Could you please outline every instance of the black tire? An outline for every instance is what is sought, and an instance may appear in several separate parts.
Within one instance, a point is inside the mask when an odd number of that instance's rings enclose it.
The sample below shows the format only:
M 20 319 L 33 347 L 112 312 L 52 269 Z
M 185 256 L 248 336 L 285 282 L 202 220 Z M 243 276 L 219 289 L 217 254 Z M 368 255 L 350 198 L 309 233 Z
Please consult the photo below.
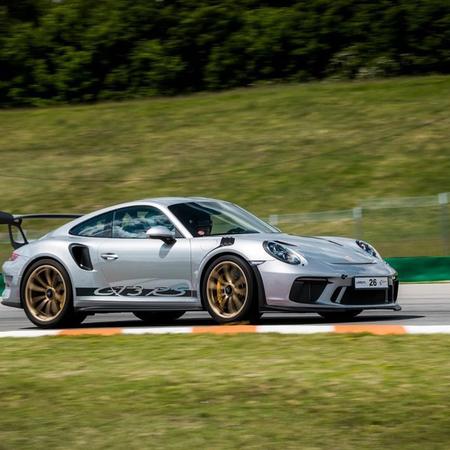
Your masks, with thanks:
M 322 317 L 328 321 L 333 322 L 340 322 L 349 321 L 353 319 L 363 311 L 361 310 L 351 310 L 347 311 L 329 311 L 319 312 L 318 314 Z
M 142 311 L 140 312 L 132 312 L 136 317 L 145 322 L 150 324 L 165 323 L 174 321 L 182 316 L 186 311 L 163 311 L 159 312 L 153 311 Z
M 236 322 L 249 321 L 253 323 L 257 322 L 260 317 L 256 295 L 257 290 L 253 273 L 247 262 L 241 258 L 233 255 L 224 255 L 214 260 L 207 268 L 204 273 L 202 284 L 201 293 L 202 301 L 204 306 L 215 321 L 222 324 Z M 229 268 L 229 274 L 232 279 L 235 274 L 240 276 L 223 283 L 225 287 L 222 289 L 219 279 L 225 280 L 219 272 L 227 267 Z M 214 282 L 214 276 L 219 277 Z M 233 281 L 240 284 L 233 285 Z M 211 289 L 211 285 L 216 286 Z
M 28 318 L 32 323 L 41 328 L 58 328 L 79 325 L 85 317 L 85 314 L 75 312 L 73 306 L 73 291 L 71 281 L 65 268 L 59 263 L 52 259 L 42 259 L 32 264 L 25 273 L 21 289 L 21 300 L 22 306 Z M 47 310 L 46 306 L 42 307 L 42 302 L 46 305 L 51 304 L 48 316 L 43 310 Z M 52 278 L 53 284 L 47 281 L 47 273 Z M 62 305 L 60 299 L 64 294 L 64 300 Z M 59 310 L 55 314 L 52 306 Z M 39 301 L 40 296 L 45 298 Z M 46 282 L 49 286 L 45 287 Z

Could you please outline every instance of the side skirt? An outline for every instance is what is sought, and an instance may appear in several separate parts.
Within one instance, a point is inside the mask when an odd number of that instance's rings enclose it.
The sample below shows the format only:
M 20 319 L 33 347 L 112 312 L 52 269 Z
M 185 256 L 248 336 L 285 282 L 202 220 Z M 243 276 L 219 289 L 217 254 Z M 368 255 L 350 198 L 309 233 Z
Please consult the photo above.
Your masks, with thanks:
M 86 312 L 123 312 L 146 311 L 198 311 L 203 309 L 198 299 L 194 298 L 189 300 L 185 299 L 181 301 L 175 301 L 172 299 L 157 299 L 150 301 L 134 300 L 136 301 L 124 300 L 105 298 L 104 300 L 96 299 L 79 299 L 75 300 L 74 305 L 75 310 Z
M 278 307 L 270 306 L 266 305 L 260 312 L 280 312 L 303 313 L 312 313 L 325 311 L 332 312 L 344 311 L 359 310 L 388 310 L 399 311 L 402 309 L 400 305 L 396 304 L 390 306 L 383 305 L 381 306 L 363 306 L 355 305 L 343 307 L 333 307 L 323 306 L 315 305 L 317 306 L 282 307 Z

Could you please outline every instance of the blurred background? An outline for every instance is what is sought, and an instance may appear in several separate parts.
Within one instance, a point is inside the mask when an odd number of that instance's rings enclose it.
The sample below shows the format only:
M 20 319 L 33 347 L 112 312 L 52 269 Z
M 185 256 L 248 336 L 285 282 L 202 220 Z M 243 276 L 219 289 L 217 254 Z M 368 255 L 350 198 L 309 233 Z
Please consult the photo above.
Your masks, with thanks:
M 386 256 L 449 256 L 450 127 L 450 2 L 446 0 L 355 0 L 263 1 L 241 0 L 1 0 L 0 5 L 0 209 L 16 213 L 49 212 L 86 212 L 114 203 L 148 197 L 171 195 L 200 195 L 226 199 L 239 204 L 286 231 L 299 234 L 334 234 L 368 239 Z M 31 239 L 56 225 L 42 222 L 26 229 Z M 4 230 L 0 230 L 0 259 L 5 259 L 11 251 Z

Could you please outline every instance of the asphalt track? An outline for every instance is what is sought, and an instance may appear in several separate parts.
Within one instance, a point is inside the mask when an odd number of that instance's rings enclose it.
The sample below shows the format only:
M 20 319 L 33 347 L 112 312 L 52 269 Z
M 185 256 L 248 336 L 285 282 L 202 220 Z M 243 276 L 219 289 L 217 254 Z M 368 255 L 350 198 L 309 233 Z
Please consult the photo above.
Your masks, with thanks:
M 388 311 L 365 311 L 351 322 L 355 324 L 402 325 L 450 325 L 450 283 L 444 284 L 412 285 L 405 285 L 400 288 L 399 302 L 403 310 L 398 312 Z M 99 314 L 89 317 L 82 323 L 81 328 L 122 327 L 141 327 L 148 326 L 130 313 Z M 264 325 L 312 325 L 329 323 L 316 314 L 291 314 L 268 313 L 263 315 L 261 322 Z M 28 320 L 22 310 L 0 305 L 0 331 L 27 330 L 36 328 Z M 177 326 L 206 326 L 215 324 L 206 312 L 189 312 L 175 322 Z

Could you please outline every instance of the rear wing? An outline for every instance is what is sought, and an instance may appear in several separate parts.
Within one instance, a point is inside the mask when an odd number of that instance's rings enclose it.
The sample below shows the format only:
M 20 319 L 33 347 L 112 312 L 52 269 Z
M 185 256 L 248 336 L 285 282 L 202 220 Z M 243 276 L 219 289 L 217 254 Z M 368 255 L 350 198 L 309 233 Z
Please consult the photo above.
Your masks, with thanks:
M 28 241 L 22 228 L 22 224 L 23 220 L 34 219 L 73 219 L 77 218 L 82 217 L 82 214 L 48 213 L 29 214 L 19 215 L 13 215 L 6 212 L 0 211 L 0 224 L 7 225 L 8 227 L 10 241 L 13 248 L 16 249 L 28 243 Z M 18 231 L 23 241 L 17 241 L 14 236 L 14 231 Z

